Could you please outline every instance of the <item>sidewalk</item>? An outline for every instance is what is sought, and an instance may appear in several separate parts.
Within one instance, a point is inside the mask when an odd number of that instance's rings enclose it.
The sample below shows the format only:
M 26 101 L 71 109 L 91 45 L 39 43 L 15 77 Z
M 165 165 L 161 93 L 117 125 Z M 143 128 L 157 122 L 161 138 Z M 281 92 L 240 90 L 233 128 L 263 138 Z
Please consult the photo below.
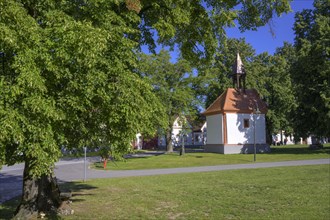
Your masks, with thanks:
M 88 169 L 86 174 L 87 179 L 106 178 L 131 177 L 134 176 L 142 176 L 159 175 L 172 174 L 185 173 L 202 172 L 219 171 L 226 170 L 247 169 L 266 168 L 275 167 L 292 166 L 313 165 L 326 164 L 330 164 L 330 158 L 328 159 L 306 160 L 293 161 L 273 162 L 264 163 L 242 164 L 223 165 L 211 166 L 194 167 L 172 168 L 153 169 L 145 170 L 102 170 Z M 55 171 L 57 178 L 62 181 L 83 180 L 84 177 L 83 166 L 76 164 L 65 168 L 68 172 L 61 172 L 62 167 L 58 166 Z

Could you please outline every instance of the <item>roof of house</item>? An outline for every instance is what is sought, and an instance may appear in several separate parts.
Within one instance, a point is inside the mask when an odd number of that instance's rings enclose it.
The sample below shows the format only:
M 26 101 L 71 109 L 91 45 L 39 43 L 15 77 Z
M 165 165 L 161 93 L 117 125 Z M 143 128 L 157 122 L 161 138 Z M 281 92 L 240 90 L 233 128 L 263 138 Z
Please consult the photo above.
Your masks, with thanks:
M 186 119 L 189 125 L 190 129 L 194 132 L 200 132 L 202 128 L 206 122 L 206 117 L 203 115 L 197 114 L 199 115 L 189 116 L 185 116 Z
M 193 127 L 192 126 L 192 131 L 195 132 L 201 132 L 202 130 L 202 128 L 206 122 L 207 121 L 201 121 L 197 123 L 196 121 Z
M 257 107 L 262 114 L 266 114 L 268 109 L 266 104 L 260 97 L 257 90 L 253 89 L 237 90 L 233 88 L 229 88 L 217 98 L 202 114 L 206 116 L 211 115 L 222 113 L 228 113 L 232 112 L 237 113 L 253 113 Z

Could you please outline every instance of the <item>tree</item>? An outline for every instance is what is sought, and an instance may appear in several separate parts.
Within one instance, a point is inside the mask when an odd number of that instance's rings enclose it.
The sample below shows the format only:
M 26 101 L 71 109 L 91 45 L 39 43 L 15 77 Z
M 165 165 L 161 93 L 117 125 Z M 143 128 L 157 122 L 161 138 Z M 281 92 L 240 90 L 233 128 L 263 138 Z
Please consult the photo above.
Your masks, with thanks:
M 203 63 L 212 61 L 214 53 L 219 45 L 225 38 L 225 28 L 229 26 L 234 26 L 236 20 L 241 31 L 250 30 L 255 30 L 259 27 L 267 24 L 272 17 L 279 15 L 290 10 L 289 0 L 267 0 L 263 1 L 241 0 L 236 1 L 228 0 L 206 0 L 202 1 L 198 0 L 165 0 L 157 1 L 143 0 L 141 3 L 141 9 L 139 13 L 143 24 L 141 28 L 142 37 L 139 41 L 149 45 L 151 50 L 154 50 L 156 46 L 151 30 L 155 30 L 158 34 L 157 43 L 172 47 L 176 45 L 182 52 L 182 57 L 197 66 Z
M 169 52 L 162 49 L 159 54 L 153 55 L 141 55 L 140 68 L 141 76 L 149 80 L 153 87 L 155 93 L 161 101 L 166 113 L 166 125 L 163 129 L 163 133 L 165 133 L 166 139 L 166 147 L 168 152 L 173 152 L 173 147 L 172 140 L 173 124 L 176 118 L 186 115 L 191 115 L 195 108 L 196 104 L 195 93 L 191 86 L 194 79 L 190 65 L 186 60 L 181 59 L 176 63 L 171 63 Z
M 110 145 L 112 152 L 121 154 L 126 151 L 136 132 L 152 132 L 163 120 L 163 112 L 158 98 L 153 94 L 151 85 L 139 76 L 136 71 L 139 64 L 136 58 L 136 52 L 141 45 L 149 45 L 152 50 L 155 45 L 153 33 L 158 33 L 158 43 L 170 46 L 178 45 L 182 52 L 182 56 L 189 59 L 191 63 L 205 62 L 212 59 L 215 49 L 224 33 L 222 29 L 237 19 L 241 24 L 241 30 L 250 29 L 265 24 L 275 14 L 280 14 L 289 10 L 288 0 L 269 0 L 260 2 L 248 1 L 227 1 L 147 0 L 80 0 L 74 1 L 0 0 L 0 47 L 2 66 L 0 74 L 0 115 L 1 119 L 0 152 L 1 164 L 12 164 L 25 161 L 22 202 L 17 210 L 17 218 L 23 218 L 41 211 L 56 211 L 60 204 L 58 187 L 52 174 L 55 163 L 60 156 L 60 147 L 79 148 L 86 146 L 97 146 L 105 143 Z M 233 10 L 238 4 L 242 4 L 241 10 Z
M 136 13 L 127 10 L 119 15 L 115 13 L 114 8 L 123 6 L 110 3 L 99 6 L 91 4 L 83 7 L 77 3 L 65 2 L 54 4 L 52 0 L 39 3 L 32 1 L 25 4 L 15 1 L 1 1 L 1 39 L 2 63 L 0 83 L 1 93 L 0 113 L 1 117 L 0 154 L 1 164 L 12 164 L 25 161 L 22 201 L 16 212 L 17 218 L 28 218 L 41 211 L 56 211 L 60 204 L 59 190 L 53 175 L 54 163 L 59 159 L 61 146 L 78 149 L 84 146 L 93 147 L 102 144 L 110 145 L 113 153 L 125 153 L 137 132 L 151 133 L 155 131 L 162 119 L 163 112 L 159 101 L 152 91 L 152 87 L 132 71 L 138 62 L 133 48 L 138 44 L 129 38 L 123 38 L 124 34 L 134 33 L 134 19 L 139 19 Z M 98 11 L 99 18 L 87 14 L 95 14 L 94 10 Z
M 293 111 L 295 106 L 293 88 L 291 83 L 290 72 L 291 63 L 286 58 L 293 55 L 285 54 L 285 50 L 290 48 L 287 44 L 282 48 L 278 48 L 277 53 L 273 56 L 271 56 L 266 53 L 262 53 L 254 58 L 248 69 L 247 85 L 251 88 L 256 88 L 261 96 L 268 105 L 268 111 L 266 116 L 267 130 L 267 139 L 270 144 L 271 142 L 271 135 L 280 131 L 285 130 L 288 134 L 292 133 L 291 120 L 291 114 Z
M 279 109 L 280 114 L 279 119 L 280 123 L 274 123 L 281 126 L 274 126 L 273 132 L 276 133 L 283 130 L 285 131 L 285 135 L 288 136 L 294 134 L 293 125 L 293 120 L 296 110 L 297 105 L 296 100 L 294 88 L 294 84 L 292 80 L 291 74 L 292 66 L 296 59 L 296 55 L 294 45 L 284 42 L 283 46 L 276 49 L 274 56 L 281 63 L 274 65 L 275 70 L 283 70 L 279 74 L 283 89 L 280 92 L 278 97 L 274 99 L 274 103 Z M 284 102 L 279 102 L 282 100 Z M 280 98 L 280 100 L 276 99 Z
M 185 141 L 187 136 L 188 138 L 188 134 L 192 132 L 192 127 L 188 122 L 186 117 L 183 116 L 178 120 L 180 124 L 182 129 L 181 130 L 179 133 L 181 144 L 180 152 L 180 156 L 184 156 L 185 154 Z
M 296 14 L 294 27 L 295 33 L 295 41 L 294 45 L 296 50 L 297 59 L 293 64 L 291 76 L 294 83 L 296 100 L 298 105 L 295 113 L 294 122 L 294 129 L 298 136 L 305 138 L 310 135 L 325 136 L 330 136 L 330 61 L 329 57 L 330 51 L 330 25 L 329 27 L 330 20 L 329 16 L 330 10 L 329 2 L 325 0 L 316 0 L 314 3 L 315 10 L 304 10 Z
M 218 96 L 228 88 L 233 86 L 230 78 L 232 73 L 232 66 L 235 62 L 237 50 L 239 52 L 244 64 L 247 74 L 247 88 L 255 88 L 268 105 L 268 111 L 266 119 L 267 123 L 267 133 L 268 141 L 271 142 L 271 134 L 276 133 L 280 130 L 285 130 L 288 132 L 292 131 L 290 124 L 290 114 L 294 105 L 294 98 L 291 84 L 290 71 L 291 64 L 290 59 L 293 59 L 292 48 L 290 45 L 286 44 L 282 48 L 278 48 L 277 53 L 273 56 L 263 53 L 256 56 L 253 48 L 242 39 L 229 39 L 219 47 L 215 62 L 209 70 L 213 72 L 213 76 L 207 85 L 207 93 L 206 106 L 210 105 Z

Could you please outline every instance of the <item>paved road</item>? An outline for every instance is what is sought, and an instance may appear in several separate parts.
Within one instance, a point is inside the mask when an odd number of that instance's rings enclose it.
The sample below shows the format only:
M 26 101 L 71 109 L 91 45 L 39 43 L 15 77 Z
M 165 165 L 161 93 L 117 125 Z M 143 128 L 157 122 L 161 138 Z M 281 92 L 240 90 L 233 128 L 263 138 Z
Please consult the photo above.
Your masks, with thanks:
M 198 167 L 176 168 L 161 169 L 139 170 L 115 171 L 109 171 L 86 169 L 86 175 L 87 179 L 104 178 L 112 178 L 136 176 L 160 175 L 167 174 L 185 173 L 200 172 L 217 171 L 226 170 L 245 169 L 266 168 L 271 167 L 294 166 L 309 165 L 330 164 L 330 158 L 326 159 L 308 160 L 293 161 L 275 162 L 264 163 L 242 164 L 208 166 Z M 22 188 L 22 183 L 23 163 L 9 167 L 5 166 L 0 172 L 0 203 L 10 199 L 21 194 Z M 81 159 L 62 160 L 55 164 L 55 175 L 59 181 L 63 181 L 84 180 L 84 161 L 82 157 Z M 92 162 L 98 160 L 98 158 L 89 158 L 86 164 L 86 168 Z

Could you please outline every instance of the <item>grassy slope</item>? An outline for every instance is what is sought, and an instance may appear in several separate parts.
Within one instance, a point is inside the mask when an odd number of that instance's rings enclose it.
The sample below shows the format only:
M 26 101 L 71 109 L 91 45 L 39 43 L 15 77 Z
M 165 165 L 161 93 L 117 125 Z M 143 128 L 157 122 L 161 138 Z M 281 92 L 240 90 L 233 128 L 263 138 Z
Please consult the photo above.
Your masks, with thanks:
M 325 220 L 330 219 L 330 205 L 329 201 L 330 195 L 330 165 L 317 165 L 313 166 L 287 167 L 223 171 L 211 172 L 124 178 L 91 180 L 87 182 L 74 182 L 61 185 L 61 189 L 71 189 L 73 194 L 71 207 L 75 210 L 75 215 L 63 217 L 65 219 L 292 219 Z M 18 204 L 18 199 L 0 205 L 0 219 L 9 219 Z
M 107 169 L 114 170 L 124 170 L 145 169 L 164 168 L 201 166 L 205 166 L 227 164 L 232 164 L 253 163 L 253 154 L 243 154 L 227 155 L 212 153 L 188 153 L 184 156 L 180 156 L 176 153 L 172 154 L 165 154 L 157 156 L 145 158 L 141 158 L 127 159 L 126 161 L 112 162 L 108 162 Z M 328 143 L 323 149 L 317 150 L 311 150 L 305 145 L 291 145 L 275 147 L 272 147 L 272 152 L 267 154 L 257 154 L 257 162 L 273 162 L 278 161 L 301 160 L 312 159 L 329 158 L 330 154 L 330 146 Z M 103 164 L 99 163 L 95 163 L 93 167 L 103 169 Z
M 86 183 L 75 182 L 66 184 L 60 187 L 72 189 L 74 193 L 72 206 L 76 214 L 66 219 L 330 219 L 330 205 L 329 201 L 330 195 L 330 170 L 329 165 L 314 166 L 288 167 L 277 168 L 242 170 L 201 173 L 110 179 L 91 180 Z M 145 159 L 133 159 L 122 163 L 133 167 L 137 169 L 145 167 L 150 168 L 150 164 L 156 163 L 156 167 L 188 166 L 193 160 L 194 166 L 236 163 L 248 163 L 253 161 L 253 155 L 228 155 L 193 153 L 180 157 L 174 154 L 154 157 Z M 257 154 L 257 161 L 278 161 L 283 160 L 329 158 L 330 146 L 328 145 L 324 150 L 312 151 L 304 147 L 298 146 L 276 147 L 271 154 Z M 18 203 L 17 199 L 0 205 L 0 219 L 9 219 Z M 131 165 L 130 161 L 137 163 Z
M 228 171 L 158 176 L 95 180 L 84 183 L 71 183 L 65 187 L 75 188 L 72 206 L 76 214 L 64 219 L 319 219 L 330 219 L 330 205 L 329 201 L 330 195 L 330 170 L 328 165 L 320 165 L 316 166 L 286 167 L 277 168 Z

